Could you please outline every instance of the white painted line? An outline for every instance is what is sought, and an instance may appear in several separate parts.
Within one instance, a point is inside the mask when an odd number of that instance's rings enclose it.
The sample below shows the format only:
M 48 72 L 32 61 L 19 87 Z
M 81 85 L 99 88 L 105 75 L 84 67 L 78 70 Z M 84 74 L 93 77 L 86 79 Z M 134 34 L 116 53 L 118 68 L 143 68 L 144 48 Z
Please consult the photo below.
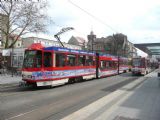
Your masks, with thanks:
M 134 92 L 128 92 L 127 94 L 116 103 L 112 106 L 110 107 L 112 108 L 110 108 L 102 113 L 102 114 L 95 119 L 96 120 L 105 120 L 111 116 L 113 112 L 114 112 L 119 108 L 121 103 L 122 103 L 130 97 L 133 93 Z M 115 113 L 113 116 L 114 118 L 116 115 Z M 114 116 L 114 115 L 115 115 L 115 116 Z
M 36 109 L 23 113 L 20 114 L 9 118 L 7 119 L 4 120 L 10 120 L 24 115 L 32 112 L 38 109 Z
M 64 118 L 61 120 L 74 120 L 79 119 L 77 120 L 82 120 L 86 118 L 92 114 L 93 113 L 97 111 L 108 103 L 109 103 L 113 100 L 117 98 L 126 92 L 127 91 L 120 90 L 119 90 L 115 91 L 115 92 L 100 99 L 95 102 L 94 102 L 83 108 Z

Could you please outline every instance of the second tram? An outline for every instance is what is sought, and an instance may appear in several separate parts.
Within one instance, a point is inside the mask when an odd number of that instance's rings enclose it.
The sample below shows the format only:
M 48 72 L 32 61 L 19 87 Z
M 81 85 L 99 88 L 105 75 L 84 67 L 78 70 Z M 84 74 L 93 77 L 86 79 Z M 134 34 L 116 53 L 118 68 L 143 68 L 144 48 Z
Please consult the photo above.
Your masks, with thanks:
M 137 58 L 133 58 L 132 61 L 132 72 L 133 76 L 135 74 L 140 74 L 145 75 L 149 73 L 150 71 L 151 73 L 151 63 L 149 58 L 141 57 L 135 57 Z

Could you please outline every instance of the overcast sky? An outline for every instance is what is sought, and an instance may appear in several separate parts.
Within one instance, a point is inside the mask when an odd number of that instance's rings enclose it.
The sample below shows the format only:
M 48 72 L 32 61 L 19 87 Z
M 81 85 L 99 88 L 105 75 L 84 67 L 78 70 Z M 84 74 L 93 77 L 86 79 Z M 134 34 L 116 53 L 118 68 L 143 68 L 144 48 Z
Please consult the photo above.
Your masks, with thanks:
M 50 6 L 48 12 L 49 16 L 52 18 L 55 23 L 49 26 L 49 33 L 50 35 L 54 34 L 59 31 L 62 27 L 74 27 L 75 29 L 74 31 L 70 31 L 61 36 L 63 38 L 62 42 L 63 41 L 67 42 L 69 37 L 73 36 L 72 35 L 84 37 L 86 39 L 91 30 L 98 36 L 96 37 L 104 37 L 117 33 L 122 33 L 128 36 L 128 40 L 134 43 L 158 42 L 159 42 L 160 34 L 160 0 L 48 0 Z M 73 3 L 77 5 L 84 10 L 91 14 L 95 17 L 99 19 L 98 20 L 93 18 L 77 7 L 72 4 Z
M 53 20 L 55 24 L 53 24 L 48 27 L 49 31 L 50 32 L 46 35 L 54 36 L 55 33 L 59 32 L 61 28 L 66 27 L 74 27 L 75 29 L 76 30 L 66 32 L 65 34 L 61 35 L 61 40 L 64 42 L 68 42 L 69 39 L 72 35 L 82 37 L 86 39 L 91 30 L 98 36 L 96 37 L 104 37 L 117 33 L 122 33 L 128 36 L 128 40 L 132 42 L 133 43 L 140 43 L 159 42 L 160 34 L 160 0 L 48 0 L 50 6 L 48 10 L 48 14 Z M 94 16 L 92 17 L 86 13 L 87 12 L 90 14 Z M 83 10 L 87 11 L 85 13 Z M 81 9 L 77 8 L 80 7 Z

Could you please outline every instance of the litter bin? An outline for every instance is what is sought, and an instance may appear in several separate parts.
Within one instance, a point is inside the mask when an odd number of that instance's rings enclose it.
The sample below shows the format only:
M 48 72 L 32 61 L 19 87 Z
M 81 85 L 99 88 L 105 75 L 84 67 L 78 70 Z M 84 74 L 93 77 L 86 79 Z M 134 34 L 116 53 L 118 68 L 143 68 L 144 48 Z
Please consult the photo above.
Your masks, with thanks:
M 158 72 L 158 77 L 160 77 L 160 72 Z
M 160 88 L 160 72 L 158 72 L 158 82 Z

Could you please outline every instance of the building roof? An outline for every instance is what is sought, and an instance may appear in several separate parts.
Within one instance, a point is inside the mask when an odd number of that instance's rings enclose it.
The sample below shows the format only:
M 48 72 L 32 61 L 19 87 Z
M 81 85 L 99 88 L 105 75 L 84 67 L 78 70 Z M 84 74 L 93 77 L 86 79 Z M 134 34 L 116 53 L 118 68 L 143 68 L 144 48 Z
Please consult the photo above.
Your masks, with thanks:
M 60 42 L 58 41 L 53 40 L 49 39 L 40 38 L 36 37 L 27 37 L 22 39 L 25 41 L 26 41 L 27 44 L 27 39 L 28 39 L 32 41 L 34 43 L 42 43 L 45 47 L 50 46 L 61 46 Z M 81 47 L 77 45 L 70 44 L 63 42 L 63 45 L 68 48 L 75 49 L 81 49 Z
M 22 39 L 30 39 L 43 40 L 51 41 L 55 41 L 57 40 L 43 38 L 37 37 L 31 36 L 33 37 L 26 37 Z
M 80 37 L 74 37 L 77 39 L 78 43 L 80 43 L 84 44 L 86 41 L 84 38 Z
M 135 46 L 136 47 L 145 52 L 151 55 L 160 55 L 160 43 L 143 43 L 139 44 L 134 44 Z

